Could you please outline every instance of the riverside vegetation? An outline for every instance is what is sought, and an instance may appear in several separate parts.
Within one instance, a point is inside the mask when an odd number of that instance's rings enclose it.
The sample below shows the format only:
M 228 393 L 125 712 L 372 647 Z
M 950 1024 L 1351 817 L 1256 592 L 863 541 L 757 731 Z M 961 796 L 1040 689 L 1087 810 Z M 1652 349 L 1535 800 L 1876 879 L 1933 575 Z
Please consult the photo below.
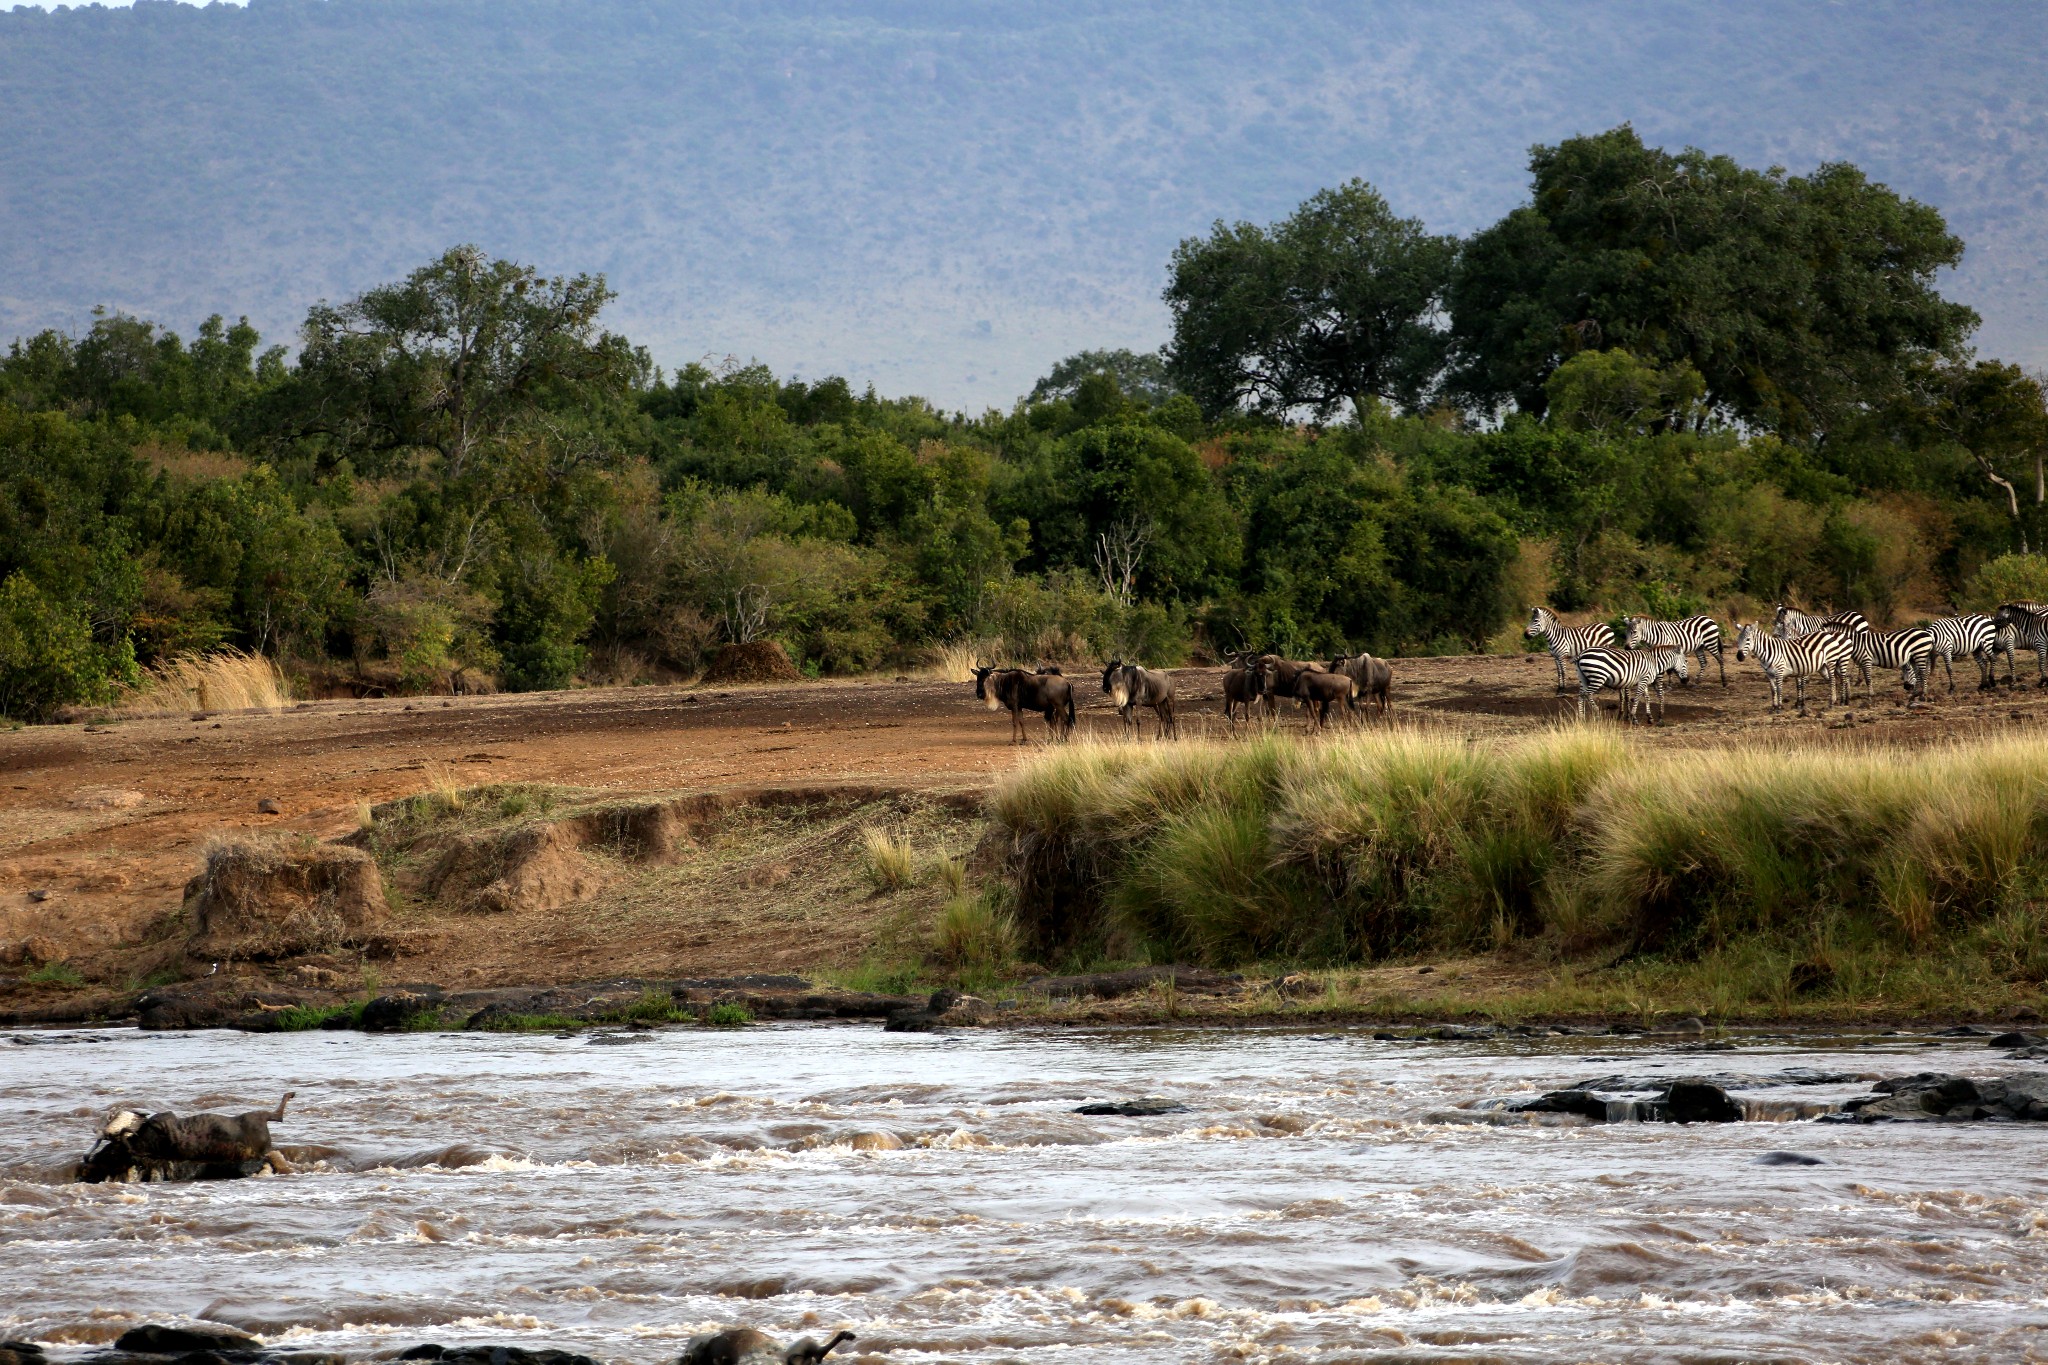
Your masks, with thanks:
M 1277 738 L 1171 746 L 1075 745 L 1046 755 L 997 786 L 989 810 L 1014 846 L 1014 912 L 1027 952 L 1196 962 L 1236 968 L 1283 963 L 1323 967 L 1315 1009 L 1427 1011 L 1432 988 L 1352 971 L 1359 964 L 1480 957 L 1527 969 L 1479 990 L 1443 990 L 1443 1011 L 1558 1015 L 1681 1012 L 1725 1018 L 1936 1014 L 2040 1006 L 2048 976 L 2047 742 L 2029 738 L 1971 738 L 1931 748 L 1820 746 L 1758 750 L 1645 748 L 1599 730 L 1563 729 L 1499 743 L 1403 729 L 1305 744 Z

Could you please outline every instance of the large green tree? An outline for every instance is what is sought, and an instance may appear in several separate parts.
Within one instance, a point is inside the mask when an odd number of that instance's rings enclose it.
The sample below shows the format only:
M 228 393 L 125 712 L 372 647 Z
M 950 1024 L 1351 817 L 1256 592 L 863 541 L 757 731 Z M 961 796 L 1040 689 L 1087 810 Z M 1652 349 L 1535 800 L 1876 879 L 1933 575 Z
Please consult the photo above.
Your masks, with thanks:
M 1544 411 L 1547 379 L 1564 360 L 1584 350 L 1620 348 L 1657 367 L 1687 362 L 1704 378 L 1707 401 L 1718 410 L 1793 439 L 1819 439 L 1846 419 L 1892 400 L 1928 356 L 1956 355 L 1978 321 L 1974 311 L 1944 299 L 1935 287 L 1938 272 L 1959 262 L 1963 247 L 1935 209 L 1899 195 L 1848 164 L 1826 164 L 1804 177 L 1774 167 L 1761 172 L 1689 147 L 1677 154 L 1645 146 L 1631 127 L 1625 126 L 1532 151 L 1532 200 L 1467 242 L 1447 292 L 1455 357 L 1451 391 L 1480 407 Z
M 548 413 L 585 409 L 622 398 L 651 373 L 647 356 L 624 338 L 600 328 L 598 317 L 613 295 L 602 275 L 543 277 L 531 266 L 490 258 L 473 246 L 455 247 L 397 284 L 375 288 L 342 305 L 315 305 L 304 327 L 296 400 L 297 435 L 325 437 L 331 453 L 351 457 L 360 470 L 384 465 L 396 453 L 428 450 L 439 456 L 447 480 L 461 480 L 497 446 L 542 427 Z
M 1377 191 L 1360 179 L 1318 193 L 1273 227 L 1217 221 L 1208 237 L 1183 240 L 1174 252 L 1165 298 L 1174 318 L 1168 365 L 1174 381 L 1212 414 L 1240 408 L 1275 415 L 1305 408 L 1322 417 L 1349 403 L 1362 416 L 1375 400 L 1409 405 L 1423 396 L 1442 362 L 1442 336 L 1431 322 L 1456 251 L 1455 239 L 1430 234 L 1418 219 L 1397 217 Z

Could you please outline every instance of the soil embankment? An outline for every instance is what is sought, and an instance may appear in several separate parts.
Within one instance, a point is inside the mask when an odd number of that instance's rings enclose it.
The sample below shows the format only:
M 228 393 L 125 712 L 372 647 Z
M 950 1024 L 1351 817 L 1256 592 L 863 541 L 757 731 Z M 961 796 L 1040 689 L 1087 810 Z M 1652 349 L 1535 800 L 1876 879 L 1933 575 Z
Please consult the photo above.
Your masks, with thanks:
M 373 929 L 311 882 L 299 908 L 301 923 L 355 925 L 325 953 L 299 953 L 299 966 L 358 974 L 366 957 L 383 978 L 474 988 L 631 976 L 652 979 L 857 969 L 944 898 L 939 888 L 876 896 L 859 869 L 859 837 L 871 825 L 900 829 L 929 857 L 964 861 L 982 830 L 975 808 L 988 783 L 1041 746 L 1009 746 L 1007 718 L 987 715 L 965 683 L 872 679 L 750 687 L 646 688 L 473 698 L 318 702 L 279 712 L 202 714 L 0 733 L 0 943 L 14 1008 L 84 982 L 113 992 L 212 966 L 212 961 L 290 956 L 247 947 L 249 926 L 228 930 L 232 887 L 203 945 L 191 896 L 209 845 L 255 837 L 306 848 L 360 833 L 367 808 L 427 793 L 491 789 L 501 825 L 519 790 L 567 789 L 572 813 L 723 795 L 714 819 L 698 820 L 678 857 L 636 858 L 609 834 L 566 849 L 549 833 L 523 852 L 498 840 L 462 852 L 468 814 L 388 862 L 390 902 Z M 2048 720 L 2048 701 L 2030 689 L 1981 695 L 1971 686 L 1908 712 L 1893 680 L 1880 680 L 1877 701 L 1805 718 L 1769 715 L 1757 675 L 1731 665 L 1732 684 L 1676 691 L 1655 744 L 1773 743 L 1796 736 L 1831 742 L 1926 742 Z M 1547 656 L 1399 660 L 1394 717 L 1473 735 L 1505 734 L 1549 724 L 1574 704 L 1556 696 Z M 1224 734 L 1218 670 L 1181 670 L 1183 734 Z M 1121 728 L 1090 678 L 1078 677 L 1082 733 L 1112 738 Z

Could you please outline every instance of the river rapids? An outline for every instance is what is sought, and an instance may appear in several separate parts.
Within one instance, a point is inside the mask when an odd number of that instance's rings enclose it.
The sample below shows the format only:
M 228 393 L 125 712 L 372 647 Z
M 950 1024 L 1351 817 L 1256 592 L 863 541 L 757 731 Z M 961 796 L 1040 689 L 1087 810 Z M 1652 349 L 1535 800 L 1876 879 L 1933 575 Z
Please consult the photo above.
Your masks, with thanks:
M 1986 1075 L 2039 1066 L 1928 1038 L 1754 1039 L 1735 1051 L 1688 1055 L 1666 1040 L 1373 1041 L 1368 1034 L 1151 1029 L 884 1034 L 878 1030 L 795 1025 L 623 1035 L 149 1034 L 118 1028 L 0 1034 L 0 1337 L 35 1338 L 76 1355 L 136 1324 L 200 1317 L 260 1335 L 271 1348 L 378 1355 L 425 1341 L 548 1345 L 653 1365 L 714 1323 L 749 1323 L 784 1338 L 846 1326 L 887 1361 L 1718 1362 L 2015 1361 L 2048 1358 L 2048 1124 L 1586 1124 L 1570 1116 L 1506 1116 L 1472 1104 L 1614 1073 L 1741 1073 L 1778 1112 L 1868 1091 L 1868 1078 L 1930 1070 Z M 273 1136 L 304 1174 L 195 1185 L 86 1186 L 61 1183 L 110 1106 L 230 1111 L 269 1106 L 285 1088 L 298 1094 Z M 1187 1108 L 1153 1117 L 1077 1116 L 1079 1104 L 1158 1096 Z M 1782 1084 L 1795 1067 L 1848 1079 Z M 1787 1150 L 1822 1164 L 1757 1164 Z

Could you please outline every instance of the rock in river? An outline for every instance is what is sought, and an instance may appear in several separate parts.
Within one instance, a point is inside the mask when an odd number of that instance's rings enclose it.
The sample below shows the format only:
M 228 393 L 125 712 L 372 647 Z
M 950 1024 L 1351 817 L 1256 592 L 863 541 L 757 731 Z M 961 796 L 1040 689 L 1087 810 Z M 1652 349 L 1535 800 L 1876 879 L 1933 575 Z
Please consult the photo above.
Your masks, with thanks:
M 1161 1115 L 1188 1111 L 1188 1106 L 1158 1097 L 1153 1097 L 1134 1100 L 1090 1103 L 1076 1108 L 1073 1112 L 1080 1115 L 1138 1117 Z
M 2048 1122 L 2048 1076 L 1975 1079 L 1937 1073 L 1919 1073 L 1908 1077 L 1889 1078 L 1876 1083 L 1873 1096 L 1850 1100 L 1843 1105 L 1843 1117 L 1859 1122 L 1998 1119 Z

